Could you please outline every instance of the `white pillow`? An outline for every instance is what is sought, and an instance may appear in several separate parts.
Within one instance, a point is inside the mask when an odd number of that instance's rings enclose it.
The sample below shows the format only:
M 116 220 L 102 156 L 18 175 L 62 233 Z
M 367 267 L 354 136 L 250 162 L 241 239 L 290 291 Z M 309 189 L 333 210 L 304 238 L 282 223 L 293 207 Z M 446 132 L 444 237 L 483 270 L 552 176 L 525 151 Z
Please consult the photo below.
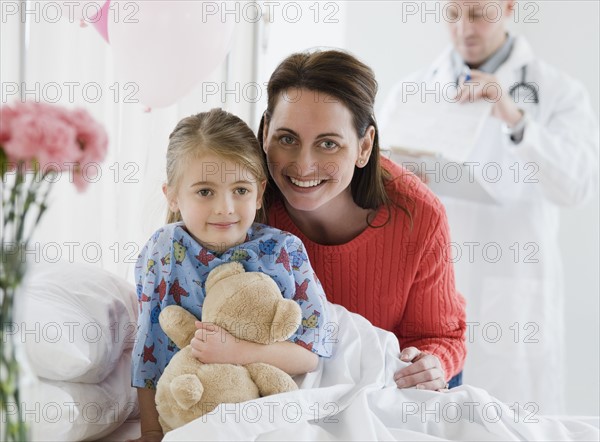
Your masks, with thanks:
M 123 279 L 98 267 L 86 264 L 58 262 L 33 265 L 28 269 L 24 289 L 17 296 L 24 296 L 23 309 L 17 317 L 18 337 L 25 343 L 26 353 L 33 370 L 39 376 L 53 380 L 95 383 L 102 381 L 112 372 L 124 351 L 131 351 L 135 339 L 137 326 L 138 304 L 134 286 Z
M 25 416 L 31 427 L 32 440 L 55 441 L 76 441 L 100 438 L 109 434 L 121 425 L 129 416 L 138 412 L 136 390 L 131 385 L 131 353 L 125 352 L 113 371 L 103 382 L 97 384 L 51 381 L 40 379 L 34 397 L 25 400 Z

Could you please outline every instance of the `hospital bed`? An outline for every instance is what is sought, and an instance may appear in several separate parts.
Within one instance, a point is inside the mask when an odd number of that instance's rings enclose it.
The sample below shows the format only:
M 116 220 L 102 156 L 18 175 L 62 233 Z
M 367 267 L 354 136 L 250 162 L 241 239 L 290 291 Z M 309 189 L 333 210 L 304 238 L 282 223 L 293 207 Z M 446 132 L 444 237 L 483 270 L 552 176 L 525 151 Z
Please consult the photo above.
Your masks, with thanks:
M 166 435 L 164 441 L 205 440 L 550 440 L 600 440 L 598 417 L 540 416 L 531 408 L 504 404 L 481 389 L 466 385 L 444 392 L 396 388 L 391 375 L 405 364 L 398 359 L 399 345 L 394 335 L 371 325 L 367 320 L 337 305 L 330 304 L 335 343 L 333 358 L 320 360 L 317 370 L 295 378 L 300 390 L 238 404 L 223 404 L 210 413 Z M 23 295 L 27 296 L 20 323 L 29 333 L 25 342 L 28 363 L 38 380 L 33 400 L 39 403 L 39 414 L 32 427 L 34 440 L 91 440 L 122 441 L 139 436 L 140 429 L 135 390 L 130 385 L 130 354 L 134 338 L 138 301 L 132 284 L 95 266 L 60 262 L 35 266 L 30 271 Z M 28 339 L 37 333 L 36 339 Z

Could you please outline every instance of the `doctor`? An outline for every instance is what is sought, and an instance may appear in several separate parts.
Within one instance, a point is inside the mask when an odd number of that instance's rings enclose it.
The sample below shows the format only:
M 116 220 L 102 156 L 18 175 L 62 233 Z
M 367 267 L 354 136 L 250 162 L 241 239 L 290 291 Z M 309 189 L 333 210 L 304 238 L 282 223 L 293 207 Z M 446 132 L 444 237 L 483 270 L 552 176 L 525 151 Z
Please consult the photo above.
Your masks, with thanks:
M 494 104 L 470 159 L 474 173 L 482 175 L 482 181 L 498 204 L 487 204 L 441 196 L 449 218 L 453 248 L 448 259 L 454 259 L 458 289 L 467 299 L 467 355 L 463 382 L 486 389 L 493 395 L 505 402 L 526 407 L 532 415 L 563 413 L 565 376 L 564 361 L 563 289 L 558 235 L 560 207 L 580 205 L 595 195 L 598 175 L 598 124 L 585 90 L 580 83 L 538 59 L 524 37 L 508 35 L 506 24 L 513 11 L 514 1 L 491 2 L 481 0 L 453 2 L 446 10 L 452 44 L 433 65 L 398 84 L 388 98 L 379 116 L 382 139 L 387 128 L 403 121 L 392 121 L 392 116 L 403 101 L 403 82 L 410 82 L 431 91 L 434 83 L 457 84 L 460 96 L 458 107 L 469 101 L 486 100 Z M 495 16 L 500 8 L 502 17 Z

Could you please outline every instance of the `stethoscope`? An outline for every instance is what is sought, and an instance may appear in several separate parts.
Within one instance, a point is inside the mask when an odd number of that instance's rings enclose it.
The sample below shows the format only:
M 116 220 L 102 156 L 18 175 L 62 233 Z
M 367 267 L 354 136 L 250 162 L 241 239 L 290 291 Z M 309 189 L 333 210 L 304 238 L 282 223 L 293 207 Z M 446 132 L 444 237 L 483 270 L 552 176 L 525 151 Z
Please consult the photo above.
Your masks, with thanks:
M 524 103 L 531 103 L 539 105 L 539 99 L 538 90 L 530 83 L 526 82 L 527 70 L 527 65 L 523 65 L 521 69 L 521 80 L 517 83 L 510 87 L 509 93 L 513 99 L 513 101 L 518 102 L 521 97 L 524 97 Z M 460 79 L 460 77 L 456 79 L 456 86 L 458 86 Z M 437 68 L 433 73 L 434 76 L 437 72 Z M 471 78 L 468 75 L 466 79 L 467 81 Z
M 537 89 L 531 84 L 526 82 L 527 67 L 525 64 L 521 69 L 521 81 L 513 85 L 509 90 L 511 96 L 515 102 L 518 102 L 520 97 L 522 97 L 524 92 L 524 103 L 533 103 L 537 105 L 539 104 L 539 98 Z

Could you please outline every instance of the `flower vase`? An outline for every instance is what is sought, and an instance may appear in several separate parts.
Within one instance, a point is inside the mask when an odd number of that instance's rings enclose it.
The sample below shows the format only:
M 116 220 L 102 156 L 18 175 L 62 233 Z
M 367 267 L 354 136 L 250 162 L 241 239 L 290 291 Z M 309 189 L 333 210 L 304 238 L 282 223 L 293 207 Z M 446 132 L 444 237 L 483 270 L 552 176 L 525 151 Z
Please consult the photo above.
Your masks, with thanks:
M 24 339 L 35 339 L 39 324 L 26 324 L 25 318 L 27 295 L 24 285 L 26 267 L 25 252 L 35 230 L 47 207 L 49 192 L 56 178 L 68 170 L 71 180 L 80 191 L 87 186 L 87 165 L 103 160 L 109 143 L 105 130 L 84 109 L 66 109 L 46 103 L 32 102 L 16 102 L 12 105 L 0 105 L 0 195 L 2 202 L 0 206 L 0 357 L 0 440 L 11 441 L 27 441 L 37 437 L 31 430 L 43 419 L 49 419 L 46 408 L 35 397 L 37 379 L 28 361 Z
M 2 244 L 0 251 L 0 263 L 3 267 L 0 271 L 0 279 L 2 314 L 2 335 L 1 339 L 2 347 L 2 359 L 0 365 L 0 388 L 2 396 L 1 425 L 2 441 L 24 441 L 39 440 L 35 433 L 35 425 L 42 417 L 41 405 L 36 399 L 36 393 L 38 386 L 38 378 L 29 361 L 26 348 L 27 329 L 36 330 L 32 325 L 26 326 L 25 315 L 27 308 L 26 281 L 25 264 L 21 247 L 17 248 L 13 247 L 9 244 Z M 35 331 L 30 338 L 36 340 Z

